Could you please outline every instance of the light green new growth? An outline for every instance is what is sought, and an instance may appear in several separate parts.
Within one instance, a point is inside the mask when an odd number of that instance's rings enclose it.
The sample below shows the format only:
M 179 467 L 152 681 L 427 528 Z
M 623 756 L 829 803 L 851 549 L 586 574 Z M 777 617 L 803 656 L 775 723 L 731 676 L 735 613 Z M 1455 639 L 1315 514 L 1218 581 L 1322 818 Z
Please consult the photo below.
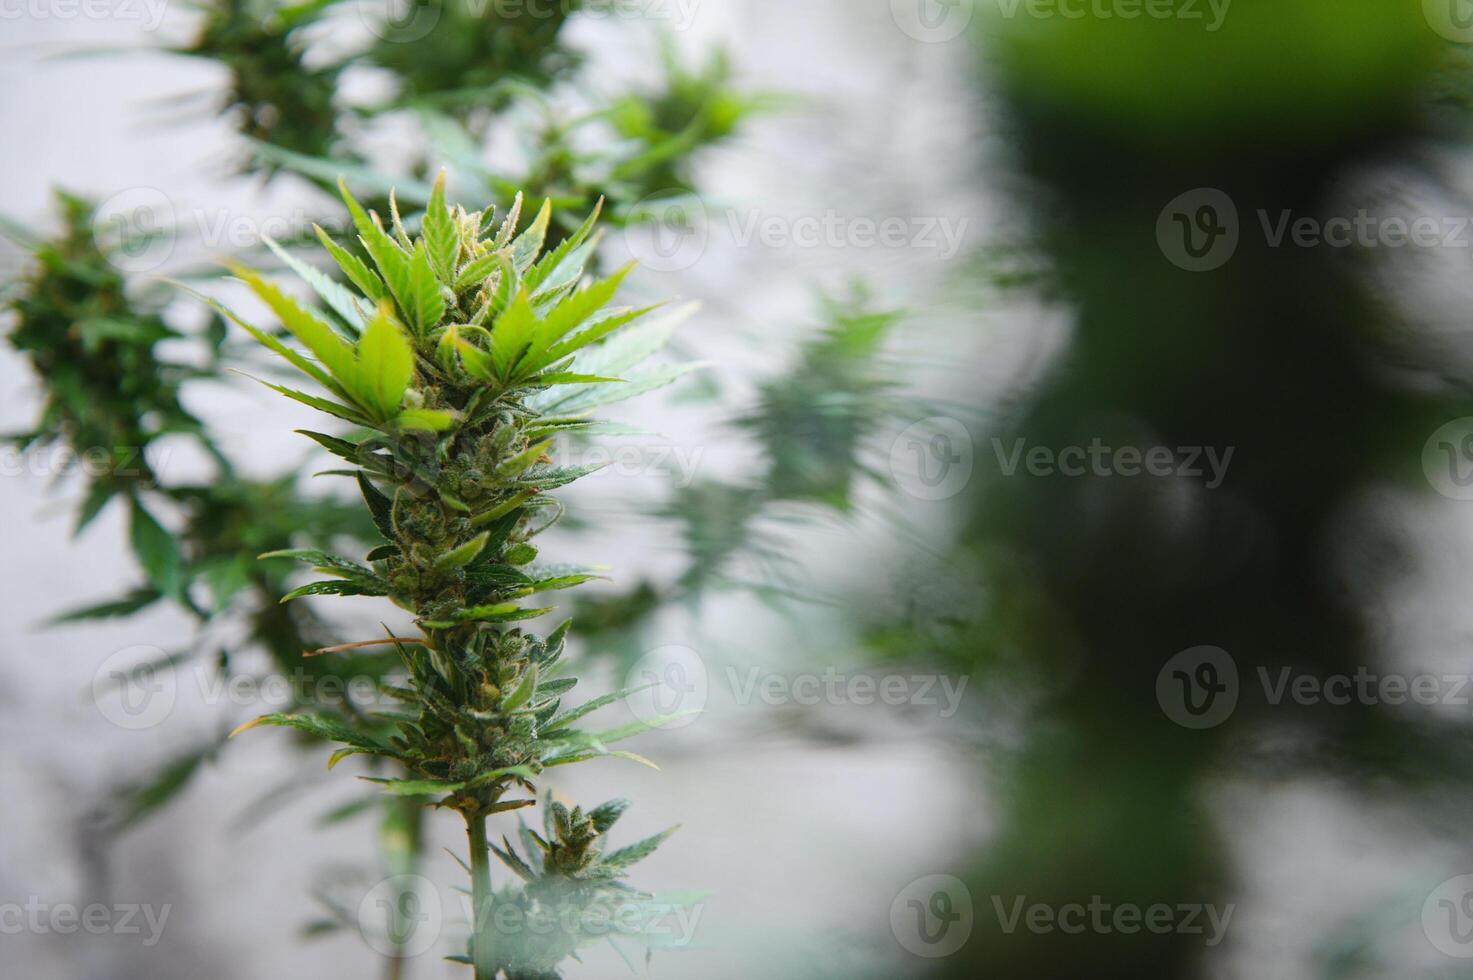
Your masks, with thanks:
M 371 432 L 356 441 L 310 430 L 303 433 L 350 464 L 383 542 L 358 561 L 314 550 L 271 553 L 304 561 L 329 576 L 288 595 L 384 595 L 412 613 L 423 635 L 411 641 L 391 639 L 408 676 L 383 690 L 404 707 L 387 715 L 396 731 L 385 739 L 319 716 L 266 715 L 250 723 L 292 726 L 342 743 L 329 764 L 356 753 L 392 759 L 409 771 L 408 778 L 376 779 L 389 792 L 460 811 L 470 832 L 474 915 L 483 926 L 469 951 L 477 979 L 555 976 L 556 961 L 573 949 L 500 950 L 484 927 L 491 900 L 486 820 L 490 815 L 536 804 L 536 779 L 545 769 L 604 756 L 644 759 L 608 746 L 669 720 L 658 718 L 606 730 L 579 727 L 587 715 L 632 693 L 624 690 L 563 710 L 560 700 L 578 681 L 563 674 L 566 621 L 542 637 L 515 625 L 552 611 L 522 601 L 595 578 L 594 568 L 538 566 L 534 537 L 557 521 L 561 508 L 548 494 L 592 470 L 554 464 L 549 455 L 559 436 L 591 428 L 590 410 L 671 382 L 688 367 L 631 373 L 662 346 L 685 311 L 650 318 L 651 310 L 609 307 L 629 268 L 584 285 L 584 271 L 596 246 L 596 213 L 555 249 L 544 254 L 551 204 L 520 231 L 520 200 L 494 233 L 490 214 L 446 206 L 442 174 L 413 238 L 393 205 L 388 225 L 342 190 L 368 264 L 318 231 L 323 244 L 355 288 L 348 289 L 280 250 L 332 312 L 313 310 L 247 267 L 232 269 L 305 349 L 299 350 L 229 311 L 221 311 L 318 385 L 321 395 L 269 383 L 288 397 Z M 561 813 L 534 875 L 564 881 L 550 892 L 582 904 L 638 895 L 613 881 L 629 861 L 599 861 L 597 842 Z M 623 806 L 596 810 L 601 835 Z M 529 867 L 507 848 L 502 857 L 525 879 Z M 644 856 L 654 845 L 618 852 Z

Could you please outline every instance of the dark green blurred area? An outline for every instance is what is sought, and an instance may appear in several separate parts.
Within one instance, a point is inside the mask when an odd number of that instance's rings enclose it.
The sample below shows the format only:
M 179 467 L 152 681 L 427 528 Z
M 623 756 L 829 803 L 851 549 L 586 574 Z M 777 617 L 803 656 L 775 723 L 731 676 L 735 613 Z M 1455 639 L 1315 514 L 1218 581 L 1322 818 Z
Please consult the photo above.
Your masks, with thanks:
M 1410 385 L 1387 368 L 1406 355 L 1390 342 L 1396 323 L 1365 267 L 1330 248 L 1273 247 L 1259 227 L 1259 212 L 1323 218 L 1342 213 L 1346 176 L 1373 165 L 1417 166 L 1428 145 L 1458 151 L 1463 120 L 1436 97 L 1463 88 L 1454 48 L 1434 31 L 1419 3 L 1378 0 L 1234 0 L 1216 31 L 1206 2 L 1150 5 L 1154 10 L 1201 11 L 1206 19 L 1030 16 L 1024 3 L 1014 18 L 978 16 L 988 79 L 1004 94 L 1009 150 L 1035 203 L 1037 242 L 1074 317 L 1072 339 L 1046 379 L 1002 425 L 977 439 L 985 478 L 974 478 L 961 557 L 987 570 L 980 617 L 950 648 L 956 670 L 995 679 L 1016 671 L 1039 678 L 1046 692 L 1017 751 L 995 759 L 1000 827 L 970 867 L 975 933 L 941 970 L 952 976 L 1124 978 L 1215 975 L 1238 932 L 1214 949 L 1199 935 L 1085 929 L 1080 935 L 1001 928 L 993 902 L 1138 905 L 1243 901 L 1241 870 L 1225 858 L 1228 826 L 1208 798 L 1228 777 L 1245 784 L 1330 775 L 1355 798 L 1405 801 L 1411 810 L 1467 801 L 1466 730 L 1441 716 L 1366 705 L 1334 709 L 1265 705 L 1253 689 L 1258 666 L 1290 665 L 1321 677 L 1383 662 L 1374 619 L 1349 596 L 1334 555 L 1343 542 L 1375 535 L 1379 527 L 1357 504 L 1372 486 L 1424 487 L 1419 460 L 1429 434 L 1473 405 L 1464 385 Z M 991 465 L 991 437 L 1054 448 L 1079 445 L 1232 447 L 1235 452 L 1221 487 L 1180 479 L 999 475 Z M 1157 701 L 1157 675 L 1175 654 L 1205 644 L 1231 652 L 1244 694 L 1230 721 L 1201 731 L 1175 725 Z M 1238 250 L 1220 268 L 1187 272 L 1167 256 L 1157 225 L 1175 200 L 1202 187 L 1224 193 L 1237 209 Z M 1311 976 L 1413 976 L 1371 958 Z M 1394 548 L 1368 571 L 1383 584 L 1399 569 Z M 1281 735 L 1274 752 L 1254 744 L 1270 730 Z

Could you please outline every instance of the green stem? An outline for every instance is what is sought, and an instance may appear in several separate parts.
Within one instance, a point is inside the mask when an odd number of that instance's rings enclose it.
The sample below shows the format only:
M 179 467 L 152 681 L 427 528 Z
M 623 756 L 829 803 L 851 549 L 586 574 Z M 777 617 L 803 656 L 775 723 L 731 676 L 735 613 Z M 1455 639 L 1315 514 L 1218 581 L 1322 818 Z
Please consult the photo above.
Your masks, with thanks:
M 491 902 L 492 898 L 489 848 L 487 839 L 486 816 L 483 812 L 465 812 L 465 818 L 467 825 L 471 858 L 472 888 L 472 912 L 473 918 L 471 948 L 475 980 L 495 980 L 496 969 L 492 957 L 492 946 L 488 936 L 483 937 L 483 931 L 488 929 L 491 918 Z

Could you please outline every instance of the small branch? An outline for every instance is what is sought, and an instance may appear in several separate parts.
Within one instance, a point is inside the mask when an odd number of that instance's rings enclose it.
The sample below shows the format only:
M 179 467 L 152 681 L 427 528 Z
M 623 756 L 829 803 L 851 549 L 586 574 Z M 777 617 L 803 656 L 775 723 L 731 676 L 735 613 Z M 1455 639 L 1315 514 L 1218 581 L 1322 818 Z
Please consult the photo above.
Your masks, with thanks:
M 397 643 L 410 643 L 423 645 L 427 644 L 427 640 L 423 638 L 412 638 L 389 637 L 382 639 L 354 642 L 325 647 L 310 651 L 304 651 L 302 656 L 313 657 L 333 653 L 362 648 Z

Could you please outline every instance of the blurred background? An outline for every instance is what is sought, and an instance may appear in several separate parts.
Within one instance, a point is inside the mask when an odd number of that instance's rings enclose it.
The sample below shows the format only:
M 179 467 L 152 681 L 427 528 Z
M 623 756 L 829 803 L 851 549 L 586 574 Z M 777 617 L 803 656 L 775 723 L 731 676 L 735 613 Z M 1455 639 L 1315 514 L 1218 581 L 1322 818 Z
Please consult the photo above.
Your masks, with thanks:
M 560 800 L 632 799 L 625 843 L 681 825 L 633 880 L 671 903 L 665 931 L 593 946 L 565 977 L 1473 977 L 1473 856 L 1464 824 L 1473 795 L 1473 621 L 1460 597 L 1473 577 L 1473 355 L 1465 325 L 1473 231 L 1468 111 L 1473 9 L 1463 0 L 698 0 L 270 3 L 40 0 L 0 9 L 5 311 L 0 509 L 11 548 L 0 620 L 0 960 L 14 977 L 454 976 L 464 936 L 460 824 L 448 814 L 409 820 L 306 738 L 224 735 L 260 712 L 319 706 L 325 686 L 381 670 L 353 657 L 300 659 L 301 650 L 407 625 L 408 616 L 380 599 L 274 601 L 301 578 L 245 554 L 364 538 L 327 455 L 294 433 L 311 415 L 223 368 L 254 356 L 191 291 L 235 301 L 217 263 L 231 256 L 280 272 L 311 257 L 314 222 L 342 236 L 337 175 L 377 208 L 419 209 L 438 170 L 467 207 L 553 197 L 566 235 L 604 198 L 603 268 L 639 259 L 626 299 L 697 302 L 674 340 L 674 358 L 708 365 L 611 414 L 634 434 L 566 446 L 571 461 L 610 464 L 563 495 L 570 515 L 544 552 L 610 566 L 608 580 L 562 596 L 589 694 L 654 680 L 654 694 L 610 709 L 629 718 L 676 706 L 702 712 L 632 743 L 660 772 L 609 759 L 546 780 Z M 394 876 L 415 875 L 420 928 L 387 938 L 371 913 Z

